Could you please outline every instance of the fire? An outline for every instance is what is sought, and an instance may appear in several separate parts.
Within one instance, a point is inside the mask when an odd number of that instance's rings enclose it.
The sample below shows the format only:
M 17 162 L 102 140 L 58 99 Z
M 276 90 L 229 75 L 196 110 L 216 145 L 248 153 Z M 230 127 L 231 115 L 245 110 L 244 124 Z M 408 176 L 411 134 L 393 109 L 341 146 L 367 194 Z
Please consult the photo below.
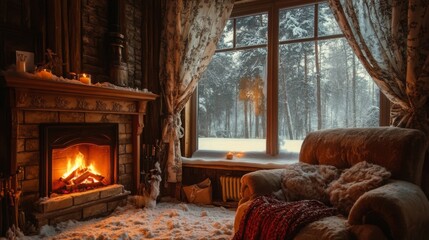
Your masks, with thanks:
M 79 151 L 75 157 L 73 162 L 72 158 L 68 158 L 67 167 L 67 172 L 63 174 L 62 178 L 64 179 L 73 174 L 73 172 L 76 178 L 80 173 L 86 172 L 84 171 L 89 171 L 95 174 L 100 175 L 100 174 L 95 168 L 92 163 L 88 166 L 86 166 L 86 162 L 84 154 L 83 154 Z M 99 182 L 96 179 L 95 182 Z
M 107 185 L 105 177 L 98 172 L 94 167 L 93 163 L 87 166 L 85 156 L 80 152 L 77 153 L 74 159 L 70 158 L 67 158 L 67 171 L 57 180 L 53 184 L 53 191 L 59 193 L 67 193 L 81 190 L 82 189 L 89 189 L 94 188 L 100 186 Z

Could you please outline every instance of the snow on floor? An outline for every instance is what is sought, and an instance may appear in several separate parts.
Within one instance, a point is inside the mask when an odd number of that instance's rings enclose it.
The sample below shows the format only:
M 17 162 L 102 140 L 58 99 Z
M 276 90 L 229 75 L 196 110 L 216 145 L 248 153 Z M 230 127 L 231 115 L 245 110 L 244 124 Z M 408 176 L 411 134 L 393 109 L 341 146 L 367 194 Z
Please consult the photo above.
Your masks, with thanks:
M 235 211 L 221 207 L 207 206 L 202 206 L 184 203 L 162 202 L 152 209 L 143 208 L 137 209 L 133 205 L 129 204 L 124 207 L 119 207 L 109 216 L 81 222 L 77 221 L 68 221 L 60 223 L 55 226 L 43 226 L 38 236 L 27 236 L 18 239 L 56 239 L 60 240 L 82 239 L 105 240 L 122 239 L 181 239 L 185 240 L 196 239 L 231 239 L 233 235 L 233 224 Z

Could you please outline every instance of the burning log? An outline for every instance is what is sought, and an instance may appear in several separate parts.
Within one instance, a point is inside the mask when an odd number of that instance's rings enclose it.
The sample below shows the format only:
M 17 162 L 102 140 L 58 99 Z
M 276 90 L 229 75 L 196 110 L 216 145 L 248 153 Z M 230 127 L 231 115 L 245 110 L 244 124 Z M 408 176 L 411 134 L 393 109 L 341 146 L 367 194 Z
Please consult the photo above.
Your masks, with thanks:
M 59 180 L 67 184 L 69 184 L 69 183 L 79 172 L 80 171 L 79 168 L 77 168 L 74 170 L 67 176 L 65 178 L 61 177 Z
M 78 185 L 85 181 L 88 177 L 90 177 L 92 173 L 88 170 L 87 170 L 73 180 L 73 183 L 76 185 Z

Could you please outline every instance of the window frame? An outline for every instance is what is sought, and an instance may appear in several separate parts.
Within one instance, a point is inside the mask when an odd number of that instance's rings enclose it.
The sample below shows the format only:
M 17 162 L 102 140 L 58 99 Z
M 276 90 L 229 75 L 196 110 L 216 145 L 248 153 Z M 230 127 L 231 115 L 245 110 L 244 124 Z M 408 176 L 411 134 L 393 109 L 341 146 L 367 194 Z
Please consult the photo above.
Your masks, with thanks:
M 287 43 L 313 41 L 317 44 L 318 41 L 343 37 L 343 34 L 324 36 L 319 37 L 317 33 L 318 29 L 318 21 L 315 21 L 315 35 L 311 38 L 295 40 L 287 40 L 279 41 L 279 21 L 278 21 L 280 10 L 286 8 L 295 8 L 310 5 L 315 5 L 327 2 L 326 0 L 256 0 L 248 2 L 240 2 L 236 3 L 229 19 L 233 19 L 263 13 L 268 13 L 268 29 L 267 44 L 247 47 L 236 47 L 235 34 L 236 28 L 235 19 L 233 26 L 234 36 L 233 47 L 216 50 L 216 53 L 229 51 L 249 49 L 263 46 L 267 46 L 267 76 L 266 80 L 267 86 L 267 109 L 266 118 L 267 122 L 266 137 L 266 155 L 275 156 L 279 155 L 278 134 L 278 75 L 279 45 Z M 197 131 L 198 123 L 197 119 L 198 91 L 196 90 L 185 108 L 184 118 L 185 136 L 182 140 L 182 151 L 186 157 L 191 157 L 194 152 L 198 150 L 198 140 Z M 389 126 L 390 116 L 390 102 L 384 95 L 380 93 L 380 107 L 379 126 Z M 315 9 L 315 20 L 317 20 L 318 6 Z

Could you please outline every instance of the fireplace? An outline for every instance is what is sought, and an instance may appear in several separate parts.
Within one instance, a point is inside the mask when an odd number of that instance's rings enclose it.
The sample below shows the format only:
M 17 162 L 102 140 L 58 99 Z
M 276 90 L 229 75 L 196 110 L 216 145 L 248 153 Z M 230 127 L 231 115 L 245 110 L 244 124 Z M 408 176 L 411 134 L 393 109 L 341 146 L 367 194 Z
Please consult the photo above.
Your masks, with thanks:
M 140 181 L 140 136 L 143 130 L 147 103 L 157 98 L 157 94 L 117 87 L 76 84 L 66 80 L 56 81 L 41 80 L 26 74 L 9 72 L 0 79 L 0 85 L 4 86 L 3 103 L 7 106 L 4 118 L 6 132 L 3 136 L 9 144 L 1 147 L 8 153 L 0 158 L 0 162 L 4 163 L 2 170 L 12 174 L 19 168 L 24 170 L 11 180 L 13 189 L 21 194 L 20 205 L 39 227 L 71 219 L 80 220 L 111 213 L 117 206 L 125 202 L 128 195 L 137 192 Z M 78 179 L 68 178 L 67 165 L 80 155 L 84 165 Z M 86 171 L 93 161 L 97 171 Z M 19 216 L 15 212 L 15 219 Z
M 52 194 L 65 194 L 89 190 L 117 183 L 118 159 L 118 124 L 114 123 L 88 123 L 82 124 L 74 123 L 72 124 L 65 123 L 61 124 L 40 124 L 40 152 L 41 156 L 40 173 L 40 190 L 41 196 L 49 197 Z

